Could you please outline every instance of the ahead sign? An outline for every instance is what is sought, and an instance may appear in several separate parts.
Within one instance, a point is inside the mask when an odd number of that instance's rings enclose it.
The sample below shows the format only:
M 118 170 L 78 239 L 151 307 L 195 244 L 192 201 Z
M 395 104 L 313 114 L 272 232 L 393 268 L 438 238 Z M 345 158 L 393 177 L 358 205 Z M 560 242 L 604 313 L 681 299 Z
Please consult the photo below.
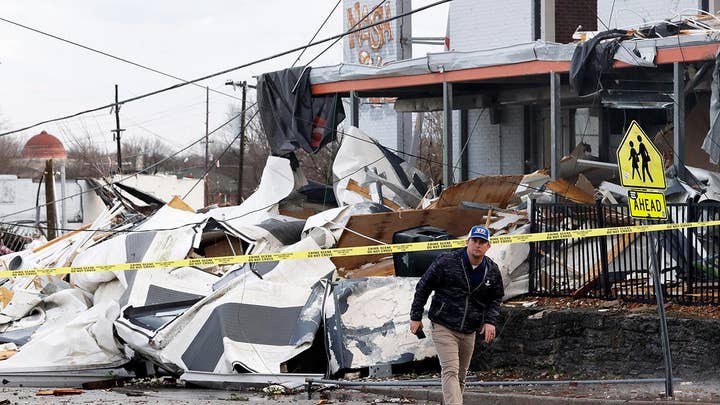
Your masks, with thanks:
M 636 190 L 630 190 L 628 193 L 628 198 L 630 213 L 633 218 L 651 219 L 662 220 L 667 219 L 667 212 L 664 192 L 656 192 Z
M 619 167 L 621 184 L 625 187 L 631 188 L 664 189 L 666 188 L 664 164 L 662 156 L 647 136 L 640 127 L 637 122 L 633 120 L 621 142 L 617 150 L 617 160 Z

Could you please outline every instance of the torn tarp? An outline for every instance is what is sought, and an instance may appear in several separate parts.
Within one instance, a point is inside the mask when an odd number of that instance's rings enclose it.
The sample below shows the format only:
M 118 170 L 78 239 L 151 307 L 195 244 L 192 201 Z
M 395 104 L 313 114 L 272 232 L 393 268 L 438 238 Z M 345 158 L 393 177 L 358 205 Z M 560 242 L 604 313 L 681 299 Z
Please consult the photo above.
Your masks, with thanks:
M 611 67 L 613 63 L 613 58 L 622 38 L 627 35 L 627 31 L 623 30 L 610 30 L 598 34 L 592 39 L 577 46 L 574 52 L 569 73 L 571 85 L 578 95 L 585 95 L 596 91 L 600 85 L 600 75 Z M 602 42 L 602 41 L 611 39 L 611 41 Z
M 297 67 L 274 72 L 262 74 L 258 79 L 257 87 L 260 116 L 272 153 L 279 156 L 292 152 L 299 147 L 308 152 L 313 153 L 335 138 L 337 125 L 344 119 L 345 115 L 341 100 L 337 95 L 330 96 L 312 97 L 310 87 L 310 67 Z

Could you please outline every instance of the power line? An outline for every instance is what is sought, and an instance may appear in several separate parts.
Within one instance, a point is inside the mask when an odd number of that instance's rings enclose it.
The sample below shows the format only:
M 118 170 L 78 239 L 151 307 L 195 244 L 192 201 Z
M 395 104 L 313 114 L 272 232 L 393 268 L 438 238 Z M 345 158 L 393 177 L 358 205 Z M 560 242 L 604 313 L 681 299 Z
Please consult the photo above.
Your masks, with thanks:
M 182 153 L 205 140 L 205 134 L 203 136 L 185 147 L 164 158 L 142 170 L 141 172 L 147 172 L 168 160 Z M 43 207 L 51 203 L 53 203 L 78 196 L 103 188 L 105 186 L 98 186 L 58 199 L 39 205 L 39 207 Z M 221 129 L 240 116 L 241 112 L 232 117 L 228 120 L 208 133 L 208 136 L 213 134 Z M 31 207 L 33 208 L 24 209 L 0 216 L 0 219 L 24 213 L 35 209 L 38 207 Z M 135 176 L 135 172 L 109 184 L 120 183 Z M 253 107 L 257 103 L 253 103 L 245 109 L 247 110 Z
M 312 43 L 312 42 L 317 36 L 321 30 L 335 11 L 341 2 L 343 0 L 338 0 L 334 7 L 333 8 L 312 37 L 308 43 Z M 299 61 L 305 52 L 307 48 L 304 48 L 297 57 L 296 59 L 291 66 L 291 68 L 295 66 Z
M 182 82 L 189 83 L 188 81 L 182 78 L 166 73 L 154 68 L 146 66 L 128 59 L 117 56 L 68 39 L 25 25 L 11 20 L 0 17 L 0 20 L 8 23 L 34 32 L 78 47 L 82 48 L 125 63 L 171 78 Z M 226 96 L 231 98 L 238 99 L 236 96 L 216 90 L 211 89 L 212 91 Z M 190 83 L 198 87 L 203 88 L 205 87 L 194 83 Z
M 205 179 L 207 181 L 206 177 L 210 171 L 221 159 L 230 149 L 233 144 L 242 134 L 240 131 L 227 145 L 226 147 L 217 158 L 213 160 L 213 162 L 206 167 L 201 177 L 200 175 L 195 183 L 186 193 L 182 198 L 185 199 L 193 190 L 199 184 L 200 180 Z M 258 108 L 253 115 L 246 121 L 248 125 L 255 117 L 259 112 Z
M 385 3 L 385 0 L 381 1 L 374 7 L 364 16 L 351 27 L 350 26 L 350 30 L 352 30 L 359 26 L 363 21 L 374 13 L 379 7 Z M 312 59 L 305 64 L 308 65 L 312 63 L 336 44 L 342 37 L 336 39 L 329 45 L 317 55 Z M 371 25 L 366 25 L 366 27 L 373 26 Z
M 305 45 L 297 47 L 265 57 L 231 68 L 188 81 L 123 100 L 118 103 L 120 105 L 142 99 L 165 92 L 183 87 L 189 84 L 194 84 L 201 81 L 216 77 L 224 74 L 283 56 L 313 46 L 341 38 L 347 35 L 364 30 L 371 27 L 387 23 L 448 2 L 453 0 L 440 0 L 433 3 L 405 13 L 376 22 L 367 24 L 363 27 L 349 30 L 345 32 Z M 47 120 L 21 128 L 1 133 L 0 136 L 6 136 L 36 127 L 48 123 L 75 117 L 81 115 L 114 107 L 116 103 L 109 104 L 61 117 Z

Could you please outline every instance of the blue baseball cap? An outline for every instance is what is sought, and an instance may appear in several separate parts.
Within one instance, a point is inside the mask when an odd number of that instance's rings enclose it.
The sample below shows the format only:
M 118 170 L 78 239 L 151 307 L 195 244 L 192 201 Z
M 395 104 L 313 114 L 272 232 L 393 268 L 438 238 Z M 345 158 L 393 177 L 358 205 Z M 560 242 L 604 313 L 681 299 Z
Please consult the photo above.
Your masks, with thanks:
M 474 226 L 473 226 L 468 234 L 466 239 L 474 238 L 478 238 L 482 239 L 486 241 L 489 241 L 490 236 L 490 232 L 486 227 L 478 225 Z

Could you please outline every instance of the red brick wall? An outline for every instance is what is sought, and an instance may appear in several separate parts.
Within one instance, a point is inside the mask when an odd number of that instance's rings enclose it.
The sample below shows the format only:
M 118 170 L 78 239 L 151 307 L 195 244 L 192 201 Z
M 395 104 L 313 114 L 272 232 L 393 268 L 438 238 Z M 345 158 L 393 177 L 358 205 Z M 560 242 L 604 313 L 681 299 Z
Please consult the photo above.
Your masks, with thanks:
M 555 41 L 561 43 L 567 43 L 572 42 L 572 34 L 577 29 L 578 25 L 582 25 L 582 31 L 593 31 L 597 30 L 597 0 L 555 0 Z

